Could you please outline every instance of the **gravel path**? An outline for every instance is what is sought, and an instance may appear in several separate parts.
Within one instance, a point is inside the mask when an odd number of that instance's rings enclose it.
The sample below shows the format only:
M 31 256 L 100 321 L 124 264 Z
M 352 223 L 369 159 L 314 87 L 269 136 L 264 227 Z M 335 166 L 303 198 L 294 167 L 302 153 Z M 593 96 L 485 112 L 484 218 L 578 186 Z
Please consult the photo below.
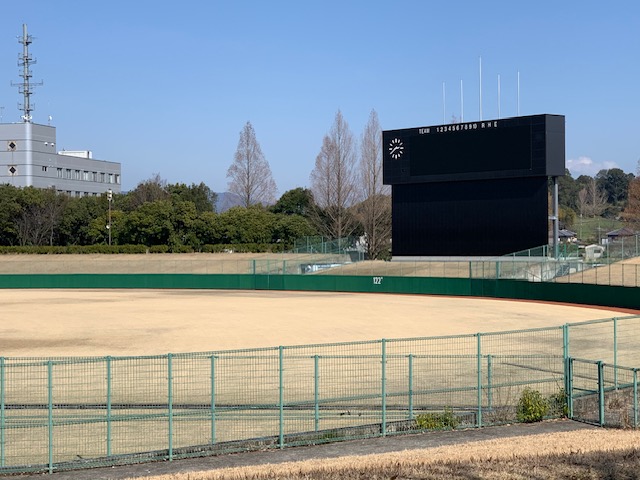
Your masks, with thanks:
M 569 420 L 554 420 L 532 424 L 520 424 L 496 427 L 398 436 L 335 443 L 318 446 L 302 447 L 224 455 L 212 457 L 161 462 L 115 467 L 56 473 L 46 476 L 39 474 L 10 477 L 21 479 L 80 480 L 115 480 L 156 475 L 196 472 L 223 468 L 282 463 L 316 459 L 336 458 L 346 456 L 376 454 L 409 450 L 430 448 L 495 439 L 507 439 L 511 437 L 583 430 L 598 428 Z

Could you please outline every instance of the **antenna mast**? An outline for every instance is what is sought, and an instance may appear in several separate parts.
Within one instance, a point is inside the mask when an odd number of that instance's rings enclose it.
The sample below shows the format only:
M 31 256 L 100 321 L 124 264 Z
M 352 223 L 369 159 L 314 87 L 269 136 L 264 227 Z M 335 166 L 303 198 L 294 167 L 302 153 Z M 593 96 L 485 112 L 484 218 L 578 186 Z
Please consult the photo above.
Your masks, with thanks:
M 27 32 L 27 25 L 23 23 L 23 33 L 22 37 L 18 37 L 18 42 L 23 45 L 23 50 L 22 54 L 18 56 L 18 66 L 22 67 L 22 71 L 21 75 L 22 79 L 22 83 L 16 83 L 12 82 L 12 86 L 17 86 L 20 94 L 23 94 L 24 98 L 23 104 L 18 106 L 23 112 L 22 118 L 24 123 L 30 123 L 32 119 L 31 112 L 35 109 L 35 105 L 31 104 L 30 99 L 34 88 L 43 84 L 42 82 L 36 83 L 32 83 L 30 80 L 32 76 L 30 65 L 37 63 L 32 58 L 29 52 L 29 46 L 32 42 L 32 37 Z

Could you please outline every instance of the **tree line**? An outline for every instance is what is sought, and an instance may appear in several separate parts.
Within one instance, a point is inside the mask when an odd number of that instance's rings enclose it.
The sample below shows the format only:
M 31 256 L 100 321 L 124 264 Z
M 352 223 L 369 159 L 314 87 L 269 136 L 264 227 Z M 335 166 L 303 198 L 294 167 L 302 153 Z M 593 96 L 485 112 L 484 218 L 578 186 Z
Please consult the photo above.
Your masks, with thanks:
M 296 188 L 286 192 L 276 201 L 276 185 L 251 123 L 247 122 L 240 134 L 237 151 L 227 173 L 229 189 L 241 203 L 221 213 L 216 212 L 217 195 L 205 184 L 169 184 L 157 174 L 139 183 L 132 191 L 120 194 L 94 196 L 72 197 L 52 189 L 20 188 L 0 184 L 0 246 L 52 246 L 123 245 L 166 246 L 168 251 L 199 251 L 210 245 L 252 245 L 255 249 L 271 245 L 273 250 L 289 250 L 297 238 L 320 235 L 337 238 L 355 235 L 363 239 L 370 259 L 388 255 L 391 235 L 391 207 L 389 187 L 382 185 L 381 131 L 376 112 L 372 111 L 367 125 L 358 144 L 339 110 L 333 125 L 324 138 L 310 178 L 311 188 Z
M 382 133 L 377 114 L 373 109 L 363 131 L 357 140 L 340 110 L 336 113 L 333 124 L 324 136 L 309 178 L 310 188 L 294 188 L 277 199 L 277 187 L 252 125 L 248 121 L 241 131 L 233 160 L 227 171 L 228 189 L 241 204 L 220 213 L 216 212 L 217 195 L 205 184 L 169 184 L 157 174 L 139 183 L 133 191 L 114 195 L 110 202 L 106 194 L 99 196 L 73 197 L 55 191 L 0 185 L 0 246 L 81 246 L 106 244 L 121 245 L 166 246 L 167 251 L 201 251 L 212 245 L 271 245 L 273 250 L 287 250 L 298 237 L 321 235 L 331 238 L 354 236 L 361 238 L 369 258 L 383 258 L 389 255 L 391 238 L 391 208 L 390 187 L 382 184 Z M 574 179 L 568 169 L 559 180 L 560 219 L 563 227 L 571 228 L 578 217 L 606 217 L 624 219 L 636 229 L 640 228 L 640 178 L 616 168 L 599 171 L 595 176 L 581 175 Z
M 571 228 L 578 218 L 602 217 L 620 219 L 628 222 L 634 230 L 640 228 L 640 176 L 636 177 L 633 173 L 626 173 L 619 168 L 601 169 L 595 176 L 581 175 L 574 179 L 567 168 L 564 176 L 558 178 L 560 219 L 565 227 Z

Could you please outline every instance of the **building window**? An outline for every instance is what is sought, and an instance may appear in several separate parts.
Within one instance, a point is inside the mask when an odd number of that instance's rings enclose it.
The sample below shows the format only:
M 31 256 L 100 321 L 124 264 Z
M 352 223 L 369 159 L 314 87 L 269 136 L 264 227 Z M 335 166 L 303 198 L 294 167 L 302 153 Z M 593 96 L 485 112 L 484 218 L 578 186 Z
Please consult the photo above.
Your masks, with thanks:
M 88 171 L 84 171 L 83 174 L 83 180 L 85 181 L 89 181 L 89 173 Z
M 80 170 L 75 170 L 74 173 L 74 179 L 76 180 L 80 180 Z
M 112 184 L 113 182 L 114 184 L 114 178 L 113 174 L 109 173 L 111 174 L 108 174 L 108 183 Z
M 57 178 L 63 178 L 63 169 L 61 168 L 57 168 Z
M 97 182 L 97 172 L 92 172 L 91 179 L 93 182 Z
M 105 174 L 104 172 L 100 172 L 100 181 L 101 183 L 105 183 Z
M 65 174 L 65 178 L 70 179 L 72 179 L 72 173 L 71 169 L 66 169 Z M 71 193 L 70 191 L 69 193 Z
M 43 166 L 41 167 L 43 172 L 47 172 L 47 166 Z
M 117 174 L 115 176 L 115 182 L 116 184 L 120 184 L 120 176 L 121 175 Z
M 81 193 L 80 191 L 76 191 L 75 194 L 76 197 L 81 197 Z

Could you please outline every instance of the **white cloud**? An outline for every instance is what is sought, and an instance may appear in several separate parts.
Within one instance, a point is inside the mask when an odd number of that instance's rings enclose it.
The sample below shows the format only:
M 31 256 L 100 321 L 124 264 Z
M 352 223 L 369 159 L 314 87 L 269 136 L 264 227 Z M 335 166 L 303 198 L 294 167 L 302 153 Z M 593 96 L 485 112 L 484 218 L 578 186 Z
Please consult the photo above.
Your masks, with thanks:
M 603 169 L 619 168 L 615 162 L 610 161 L 596 162 L 595 163 L 591 157 L 581 156 L 576 159 L 571 159 L 567 160 L 566 165 L 574 179 L 581 175 L 586 175 L 593 176 Z

